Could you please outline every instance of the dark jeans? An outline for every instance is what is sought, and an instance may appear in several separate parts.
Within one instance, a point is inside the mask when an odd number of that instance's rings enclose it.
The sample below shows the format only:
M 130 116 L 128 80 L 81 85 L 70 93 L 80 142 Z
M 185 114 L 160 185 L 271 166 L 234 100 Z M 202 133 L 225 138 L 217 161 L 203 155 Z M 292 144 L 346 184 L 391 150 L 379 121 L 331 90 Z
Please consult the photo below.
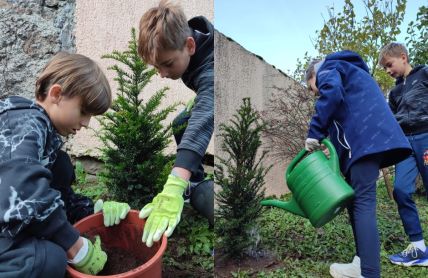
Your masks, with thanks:
M 406 233 L 411 241 L 423 240 L 423 232 L 421 226 L 417 209 L 412 197 L 416 189 L 416 179 L 418 174 L 420 173 L 426 190 L 428 193 L 428 133 L 424 133 L 416 135 L 407 136 L 413 150 L 413 154 L 395 166 L 395 178 L 393 195 L 398 207 L 398 211 L 400 216 Z
M 85 196 L 75 193 L 71 187 L 72 183 L 76 180 L 74 169 L 70 158 L 66 152 L 60 150 L 57 154 L 57 158 L 51 169 L 53 177 L 51 184 L 51 187 L 61 192 L 61 198 L 64 202 L 68 221 L 72 224 L 89 215 L 93 214 L 94 210 L 94 205 L 91 199 Z
M 366 278 L 376 278 L 380 277 L 380 244 L 379 235 L 377 227 L 376 210 L 376 182 L 379 175 L 379 168 L 381 161 L 381 156 L 377 155 L 373 155 L 364 157 L 357 161 L 351 166 L 347 176 L 347 181 L 353 188 L 355 192 L 355 198 L 348 207 L 348 210 L 353 231 L 357 254 L 360 258 L 362 275 Z

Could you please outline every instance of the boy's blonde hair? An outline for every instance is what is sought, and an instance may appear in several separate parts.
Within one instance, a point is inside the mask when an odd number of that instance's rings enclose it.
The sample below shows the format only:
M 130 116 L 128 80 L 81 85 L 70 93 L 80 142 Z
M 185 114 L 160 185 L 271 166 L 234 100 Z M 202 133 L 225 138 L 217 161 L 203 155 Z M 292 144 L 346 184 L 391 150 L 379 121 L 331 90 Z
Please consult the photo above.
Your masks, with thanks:
M 101 69 L 94 61 L 87 57 L 79 54 L 71 54 L 64 52 L 60 52 L 51 59 L 39 76 L 36 82 L 35 96 L 37 100 L 44 101 L 51 86 L 55 84 L 61 85 L 62 89 L 61 95 L 69 98 L 79 96 L 82 100 L 82 112 L 92 115 L 99 115 L 107 111 L 111 104 L 112 100 L 111 90 L 107 79 Z
M 406 48 L 403 44 L 396 42 L 391 42 L 381 48 L 379 55 L 379 65 L 383 65 L 385 57 L 399 57 L 404 53 L 406 57 L 407 61 L 409 61 L 408 52 Z
M 159 52 L 167 50 L 181 50 L 185 45 L 187 37 L 191 37 L 192 33 L 183 10 L 177 5 L 173 4 L 167 0 L 162 0 L 157 7 L 149 9 L 141 18 L 139 26 L 138 53 L 144 61 L 150 64 L 155 64 L 158 58 Z

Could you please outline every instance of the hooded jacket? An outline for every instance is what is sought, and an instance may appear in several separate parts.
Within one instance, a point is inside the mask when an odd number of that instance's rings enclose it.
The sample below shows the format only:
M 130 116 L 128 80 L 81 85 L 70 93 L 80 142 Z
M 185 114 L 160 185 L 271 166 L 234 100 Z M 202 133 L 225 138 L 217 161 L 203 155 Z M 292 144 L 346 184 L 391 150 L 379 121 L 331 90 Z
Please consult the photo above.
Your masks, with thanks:
M 0 102 L 0 253 L 10 247 L 16 241 L 26 237 L 32 236 L 49 240 L 61 246 L 64 250 L 68 250 L 78 239 L 79 233 L 67 220 L 64 209 L 64 204 L 58 191 L 50 187 L 52 176 L 50 169 L 56 158 L 57 152 L 63 144 L 44 109 L 33 101 L 20 97 L 10 97 Z
M 389 95 L 389 105 L 398 122 L 406 135 L 425 133 L 428 132 L 428 66 L 418 66 L 413 68 L 406 78 L 401 77 L 396 80 L 396 86 L 391 91 Z
M 196 96 L 187 127 L 177 148 L 177 154 L 175 166 L 184 168 L 193 172 L 196 171 L 202 160 L 212 136 L 214 128 L 214 27 L 205 17 L 199 16 L 189 20 L 188 23 L 193 33 L 193 37 L 196 43 L 196 51 L 191 57 L 188 67 L 182 77 L 182 80 L 186 86 L 195 92 Z
M 382 154 L 381 168 L 395 164 L 411 154 L 411 148 L 403 132 L 394 117 L 378 85 L 370 75 L 367 66 L 359 55 L 351 51 L 342 51 L 328 55 L 316 74 L 316 85 L 319 90 L 320 96 L 315 105 L 316 112 L 310 123 L 308 137 L 321 140 L 329 136 L 336 149 L 339 157 L 342 172 L 345 176 L 354 162 L 363 157 L 373 154 Z

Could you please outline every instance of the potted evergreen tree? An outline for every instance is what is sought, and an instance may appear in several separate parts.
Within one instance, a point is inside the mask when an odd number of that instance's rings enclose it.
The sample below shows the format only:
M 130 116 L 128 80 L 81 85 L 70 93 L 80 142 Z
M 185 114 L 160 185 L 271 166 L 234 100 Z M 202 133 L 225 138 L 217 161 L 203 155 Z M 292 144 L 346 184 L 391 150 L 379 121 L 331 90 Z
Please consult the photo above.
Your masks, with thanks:
M 114 80 L 118 82 L 118 92 L 111 109 L 99 119 L 102 128 L 99 137 L 103 144 L 101 149 L 104 168 L 100 176 L 108 188 L 110 193 L 115 200 L 128 202 L 132 208 L 141 208 L 155 196 L 162 187 L 172 166 L 174 159 L 173 155 L 167 155 L 163 152 L 170 142 L 172 131 L 171 125 L 164 126 L 164 121 L 171 111 L 175 110 L 176 105 L 159 108 L 168 88 L 164 88 L 159 90 L 149 98 L 144 98 L 141 93 L 143 89 L 150 81 L 152 77 L 156 74 L 156 70 L 147 66 L 138 55 L 135 28 L 131 32 L 132 36 L 126 51 L 121 52 L 115 51 L 101 57 L 116 60 L 121 66 L 116 64 L 108 68 L 117 72 Z

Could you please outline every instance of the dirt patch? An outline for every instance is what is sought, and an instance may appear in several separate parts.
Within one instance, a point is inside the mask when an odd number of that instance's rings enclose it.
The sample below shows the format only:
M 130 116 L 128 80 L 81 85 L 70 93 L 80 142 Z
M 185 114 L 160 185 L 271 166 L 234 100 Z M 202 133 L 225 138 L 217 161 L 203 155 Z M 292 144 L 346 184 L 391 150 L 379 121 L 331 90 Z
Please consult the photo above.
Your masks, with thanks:
M 133 253 L 132 251 L 120 248 L 107 246 L 101 241 L 101 249 L 106 252 L 107 256 L 107 261 L 102 271 L 97 274 L 97 276 L 103 276 L 114 275 L 122 273 L 127 272 L 138 267 L 139 266 L 144 264 L 147 260 Z M 81 235 L 87 238 L 93 243 L 95 242 L 95 237 L 89 235 L 90 233 L 86 234 Z
M 220 250 L 216 250 L 215 259 L 215 276 L 221 278 L 232 277 L 232 272 L 245 271 L 251 277 L 256 277 L 258 273 L 263 272 L 270 272 L 276 269 L 283 267 L 282 261 L 278 259 L 275 255 L 268 251 L 264 251 L 260 254 L 256 256 L 246 256 L 239 260 L 233 259 L 228 259 Z
M 97 276 L 106 275 L 111 275 L 123 273 L 133 269 L 145 263 L 145 262 L 131 253 L 129 251 L 117 248 L 113 248 L 103 247 L 103 250 L 107 253 L 108 259 L 102 271 Z

